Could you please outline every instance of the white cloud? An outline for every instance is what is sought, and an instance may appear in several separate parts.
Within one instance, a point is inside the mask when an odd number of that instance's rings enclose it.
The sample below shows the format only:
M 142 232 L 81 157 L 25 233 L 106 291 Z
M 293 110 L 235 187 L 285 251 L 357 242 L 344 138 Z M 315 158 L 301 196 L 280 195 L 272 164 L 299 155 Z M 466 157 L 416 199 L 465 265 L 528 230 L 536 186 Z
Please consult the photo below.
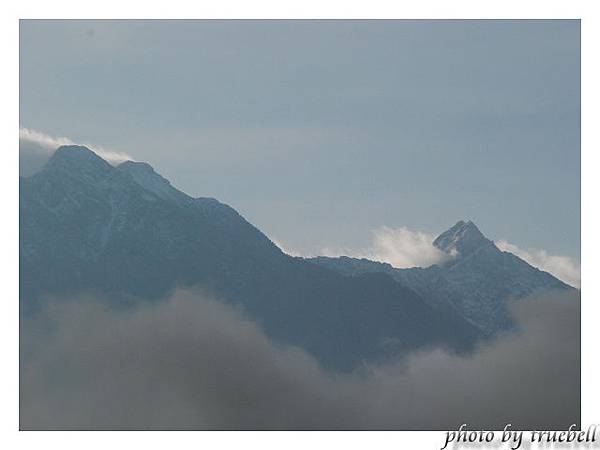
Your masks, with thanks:
M 31 175 L 41 168 L 58 147 L 65 145 L 72 145 L 77 144 L 86 146 L 108 162 L 114 165 L 124 161 L 133 159 L 130 155 L 120 152 L 111 151 L 97 145 L 83 142 L 76 142 L 67 137 L 54 137 L 38 131 L 26 128 L 19 128 L 19 135 L 20 167 L 20 175 L 25 176 Z
M 360 250 L 345 248 L 337 248 L 327 247 L 322 249 L 322 254 L 326 256 L 350 256 L 388 263 L 397 268 L 426 267 L 448 260 L 449 256 L 432 245 L 435 236 L 424 232 L 411 230 L 406 227 L 394 228 L 383 226 L 372 232 L 372 241 L 368 247 Z
M 581 280 L 581 270 L 580 265 L 567 256 L 554 255 L 548 254 L 547 250 L 539 249 L 523 249 L 504 240 L 494 242 L 500 250 L 512 253 L 529 263 L 529 264 L 553 275 L 569 285 L 579 288 Z
M 19 133 L 19 137 L 20 141 L 27 142 L 36 143 L 41 147 L 49 151 L 54 151 L 58 147 L 62 145 L 71 145 L 75 143 L 72 140 L 66 137 L 61 137 L 55 138 L 38 131 L 26 128 L 20 128 Z
M 374 237 L 371 252 L 371 256 L 373 259 L 390 263 L 392 266 L 400 268 L 420 266 L 425 267 L 441 262 L 447 259 L 448 255 L 433 246 L 432 243 L 436 237 L 420 231 L 413 231 L 405 227 L 394 229 L 386 227 L 382 227 L 374 232 Z

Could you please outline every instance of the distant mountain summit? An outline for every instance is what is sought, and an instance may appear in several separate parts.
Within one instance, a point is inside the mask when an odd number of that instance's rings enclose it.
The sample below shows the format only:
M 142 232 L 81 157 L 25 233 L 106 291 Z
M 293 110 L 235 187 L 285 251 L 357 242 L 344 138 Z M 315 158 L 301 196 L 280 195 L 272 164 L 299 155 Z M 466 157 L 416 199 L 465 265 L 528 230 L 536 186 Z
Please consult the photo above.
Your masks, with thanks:
M 302 347 L 315 356 L 323 366 L 338 370 L 350 370 L 364 363 L 404 354 L 415 349 L 441 346 L 457 351 L 468 351 L 483 334 L 451 306 L 437 305 L 388 273 L 357 273 L 350 276 L 307 260 L 286 255 L 261 232 L 230 207 L 212 198 L 193 198 L 176 189 L 148 164 L 128 161 L 115 168 L 84 146 L 65 146 L 58 149 L 41 171 L 20 181 L 20 303 L 22 316 L 34 315 L 47 297 L 75 297 L 82 294 L 95 294 L 114 308 L 128 308 L 143 302 L 165 300 L 177 286 L 197 288 L 238 307 L 259 324 L 272 339 Z
M 461 220 L 448 230 L 443 233 L 433 241 L 433 246 L 446 253 L 452 256 L 459 256 L 464 257 L 474 252 L 483 246 L 493 245 L 493 242 L 486 238 L 472 221 L 465 222 Z
M 572 288 L 548 273 L 535 268 L 513 254 L 499 250 L 493 242 L 484 236 L 473 222 L 461 220 L 434 240 L 432 244 L 452 257 L 443 263 L 425 268 L 397 269 L 388 264 L 369 260 L 344 257 L 336 258 L 323 257 L 311 258 L 312 262 L 350 276 L 355 276 L 370 273 L 385 273 L 401 284 L 410 287 L 434 308 L 451 308 L 487 335 L 491 335 L 501 330 L 510 329 L 514 324 L 508 308 L 509 302 L 546 290 L 568 290 Z
M 125 163 L 115 168 L 87 148 L 78 146 L 59 147 L 41 171 L 30 177 L 20 179 L 21 249 L 23 298 L 28 300 L 21 305 L 26 311 L 43 294 L 69 294 L 86 290 L 109 295 L 117 303 L 128 302 L 136 298 L 159 298 L 169 293 L 178 283 L 190 285 L 197 281 L 214 282 L 216 278 L 212 274 L 218 264 L 228 264 L 231 268 L 250 263 L 247 258 L 283 258 L 281 251 L 267 238 L 231 208 L 213 199 L 194 199 L 178 191 L 148 165 L 140 163 Z M 202 255 L 195 254 L 202 248 Z
M 105 175 L 113 169 L 111 165 L 92 151 L 86 147 L 77 145 L 68 145 L 59 147 L 49 159 L 45 166 L 46 170 L 52 170 L 63 171 L 71 176 L 75 176 L 84 177 L 88 176 L 94 178 L 100 177 Z

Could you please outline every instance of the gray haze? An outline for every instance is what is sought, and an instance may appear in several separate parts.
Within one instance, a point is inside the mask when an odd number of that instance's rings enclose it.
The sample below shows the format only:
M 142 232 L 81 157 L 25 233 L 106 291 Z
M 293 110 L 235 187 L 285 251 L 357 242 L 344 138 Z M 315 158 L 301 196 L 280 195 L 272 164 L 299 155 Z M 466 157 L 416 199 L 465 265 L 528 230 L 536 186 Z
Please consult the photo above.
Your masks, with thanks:
M 435 234 L 461 218 L 471 218 L 494 239 L 509 239 L 513 244 L 579 259 L 580 235 L 580 21 L 26 21 L 20 25 L 20 126 L 82 143 L 88 142 L 151 163 L 177 186 L 194 196 L 212 196 L 233 206 L 268 235 L 303 254 L 318 254 L 324 247 L 367 247 L 371 229 L 403 226 Z
M 269 341 L 257 327 L 238 312 L 199 293 L 178 291 L 167 303 L 141 306 L 131 311 L 108 310 L 92 298 L 51 303 L 37 319 L 22 323 L 20 413 L 21 429 L 456 429 L 463 422 L 474 428 L 496 429 L 508 422 L 526 429 L 565 429 L 572 423 L 580 423 L 580 294 L 550 294 L 521 301 L 513 309 L 522 330 L 482 346 L 473 356 L 462 358 L 436 350 L 415 354 L 405 361 L 370 367 L 357 374 L 339 375 L 323 371 L 311 357 L 297 348 L 285 347 Z

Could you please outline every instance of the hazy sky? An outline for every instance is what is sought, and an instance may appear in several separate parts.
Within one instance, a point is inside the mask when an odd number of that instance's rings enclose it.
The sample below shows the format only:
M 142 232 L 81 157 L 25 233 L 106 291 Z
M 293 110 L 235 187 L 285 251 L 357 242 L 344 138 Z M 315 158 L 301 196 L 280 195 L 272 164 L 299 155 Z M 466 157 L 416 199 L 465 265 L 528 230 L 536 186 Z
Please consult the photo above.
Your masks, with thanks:
M 149 162 L 179 188 L 194 196 L 213 196 L 230 205 L 272 238 L 299 252 L 314 253 L 325 247 L 359 248 L 371 239 L 371 231 L 380 227 L 406 227 L 436 234 L 462 219 L 472 219 L 491 239 L 506 239 L 520 246 L 580 258 L 580 25 L 573 21 L 21 21 L 20 126 L 80 142 L 87 142 Z

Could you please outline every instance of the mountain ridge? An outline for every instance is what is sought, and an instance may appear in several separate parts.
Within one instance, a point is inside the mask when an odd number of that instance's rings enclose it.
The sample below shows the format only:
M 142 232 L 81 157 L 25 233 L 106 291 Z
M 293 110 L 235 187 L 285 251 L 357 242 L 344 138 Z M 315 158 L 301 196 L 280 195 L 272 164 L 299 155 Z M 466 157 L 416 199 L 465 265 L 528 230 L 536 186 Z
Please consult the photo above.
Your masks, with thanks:
M 190 197 L 176 189 L 148 165 L 133 162 L 113 167 L 87 148 L 60 148 L 43 169 L 30 177 L 20 179 L 20 275 L 21 313 L 26 316 L 36 313 L 48 297 L 76 296 L 82 293 L 96 293 L 112 307 L 131 307 L 147 301 L 163 301 L 176 287 L 199 288 L 240 308 L 276 341 L 299 346 L 311 353 L 325 367 L 335 370 L 351 370 L 369 361 L 377 361 L 420 348 L 440 346 L 459 352 L 469 351 L 481 336 L 480 331 L 454 312 L 433 308 L 412 289 L 395 281 L 386 274 L 372 273 L 350 278 L 335 271 L 285 254 L 267 237 L 232 208 L 213 199 Z
M 366 273 L 386 273 L 398 282 L 411 288 L 434 307 L 449 306 L 468 321 L 478 327 L 487 335 L 493 335 L 500 331 L 511 329 L 514 325 L 509 308 L 511 302 L 545 290 L 564 290 L 575 289 L 547 272 L 541 271 L 510 252 L 504 252 L 497 248 L 493 241 L 485 237 L 473 222 L 460 220 L 448 230 L 442 233 L 432 242 L 433 246 L 443 251 L 451 257 L 447 261 L 427 267 L 396 268 L 387 263 L 343 256 L 335 258 L 322 256 L 307 259 L 315 264 L 330 268 L 348 276 L 354 276 Z

